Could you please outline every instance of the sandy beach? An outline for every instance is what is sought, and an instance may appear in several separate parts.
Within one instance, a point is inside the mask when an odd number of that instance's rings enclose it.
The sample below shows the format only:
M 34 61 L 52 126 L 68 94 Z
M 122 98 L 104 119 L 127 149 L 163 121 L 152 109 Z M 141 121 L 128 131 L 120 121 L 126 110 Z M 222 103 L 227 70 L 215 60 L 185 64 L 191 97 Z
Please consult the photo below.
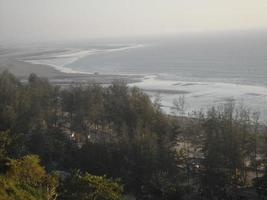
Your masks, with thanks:
M 115 75 L 99 74 L 89 74 L 69 73 L 65 73 L 58 70 L 48 65 L 40 64 L 36 64 L 25 62 L 21 59 L 21 54 L 15 52 L 9 51 L 11 50 L 5 51 L 3 49 L 0 53 L 0 72 L 7 70 L 12 73 L 21 80 L 27 80 L 28 76 L 33 73 L 41 77 L 46 78 L 52 83 L 59 85 L 68 85 L 72 83 L 83 83 L 92 82 L 102 84 L 108 84 L 116 80 L 122 80 L 128 83 L 132 83 L 140 81 L 140 76 Z

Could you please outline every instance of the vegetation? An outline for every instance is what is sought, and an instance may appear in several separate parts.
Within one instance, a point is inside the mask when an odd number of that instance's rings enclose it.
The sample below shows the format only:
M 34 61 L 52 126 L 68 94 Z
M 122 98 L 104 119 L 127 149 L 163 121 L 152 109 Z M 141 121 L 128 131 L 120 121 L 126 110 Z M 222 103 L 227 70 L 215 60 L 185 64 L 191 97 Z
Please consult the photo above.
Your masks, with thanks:
M 83 174 L 79 173 L 80 172 L 75 172 L 65 180 L 63 185 L 61 186 L 62 190 L 60 193 L 60 195 L 59 199 L 70 200 L 74 199 L 93 200 L 123 200 L 122 196 L 123 188 L 119 181 L 117 180 L 108 179 L 104 176 L 94 176 L 87 173 Z
M 257 115 L 242 107 L 237 107 L 231 102 L 221 107 L 212 108 L 205 113 L 195 113 L 186 117 L 184 96 L 176 100 L 174 106 L 183 117 L 168 116 L 162 113 L 158 102 L 151 102 L 150 98 L 137 88 L 128 88 L 124 82 L 116 82 L 106 87 L 92 83 L 84 85 L 73 85 L 65 89 L 52 85 L 45 79 L 40 78 L 33 74 L 29 78 L 27 83 L 22 83 L 11 74 L 7 71 L 0 73 L 0 199 L 65 200 L 79 199 L 84 200 L 90 199 L 99 200 L 118 200 L 132 197 L 136 199 L 170 200 L 175 199 L 238 199 L 242 198 L 253 199 L 261 198 L 267 195 L 267 173 L 263 172 L 266 162 L 266 127 L 260 124 Z
M 52 200 L 56 199 L 57 195 L 56 189 L 58 184 L 57 175 L 54 173 L 47 174 L 44 169 L 39 163 L 39 159 L 37 156 L 29 155 L 25 156 L 18 160 L 9 160 L 7 163 L 7 168 L 5 173 L 0 176 L 0 199 L 7 200 L 14 200 L 12 199 L 21 200 L 41 199 L 48 200 Z

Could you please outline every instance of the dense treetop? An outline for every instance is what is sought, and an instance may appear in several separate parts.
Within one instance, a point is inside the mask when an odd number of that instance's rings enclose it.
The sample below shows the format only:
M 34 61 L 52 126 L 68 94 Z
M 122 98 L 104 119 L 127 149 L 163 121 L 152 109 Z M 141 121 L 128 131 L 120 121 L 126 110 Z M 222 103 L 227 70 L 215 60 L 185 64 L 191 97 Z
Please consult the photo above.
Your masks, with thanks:
M 126 83 L 118 81 L 108 86 L 103 86 L 94 83 L 82 84 L 74 84 L 66 88 L 51 85 L 48 80 L 40 78 L 33 74 L 29 78 L 27 82 L 21 82 L 6 70 L 0 74 L 0 199 L 33 200 L 49 199 L 70 200 L 74 199 L 89 200 L 94 199 L 101 200 L 105 199 L 118 200 L 127 198 L 146 199 L 237 199 L 243 197 L 253 199 L 266 195 L 267 180 L 264 172 L 266 145 L 266 128 L 259 123 L 257 115 L 245 108 L 236 106 L 231 102 L 221 107 L 214 107 L 205 113 L 197 112 L 193 116 L 183 117 L 168 116 L 161 111 L 159 102 L 151 102 L 150 98 L 138 88 L 129 88 Z M 184 103 L 181 99 L 176 101 L 174 106 L 180 113 Z

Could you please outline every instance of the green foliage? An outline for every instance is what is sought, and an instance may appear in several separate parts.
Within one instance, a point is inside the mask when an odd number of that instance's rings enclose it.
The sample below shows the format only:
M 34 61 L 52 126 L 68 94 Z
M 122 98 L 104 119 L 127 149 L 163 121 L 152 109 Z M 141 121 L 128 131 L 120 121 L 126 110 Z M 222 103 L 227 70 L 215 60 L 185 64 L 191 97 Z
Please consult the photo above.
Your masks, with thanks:
M 10 143 L 11 142 L 10 133 L 9 131 L 3 131 L 5 132 L 0 132 L 0 160 L 4 160 L 2 159 L 6 158 L 7 154 L 7 150 L 8 146 Z
M 58 185 L 57 175 L 53 173 L 47 174 L 44 169 L 39 163 L 39 157 L 32 155 L 22 157 L 22 158 L 18 160 L 11 160 L 7 163 L 8 167 L 6 173 L 0 176 L 0 199 L 13 200 L 52 200 L 56 199 L 57 194 L 56 189 Z
M 182 185 L 181 184 L 181 176 L 180 178 L 178 174 L 175 177 L 174 175 L 167 172 L 158 172 L 154 174 L 151 180 L 151 185 L 149 189 L 153 192 L 151 192 L 149 193 L 156 194 L 153 198 L 154 199 L 170 200 L 181 199 L 183 196 L 185 192 L 186 188 Z
M 106 176 L 95 176 L 88 173 L 83 174 L 78 172 L 77 172 L 68 177 L 64 182 L 63 191 L 59 199 L 70 200 L 76 199 L 85 200 L 123 200 L 122 196 L 123 188 L 119 180 L 108 179 Z
M 248 169 L 257 173 L 257 187 L 261 188 L 258 169 L 265 162 L 258 157 L 264 157 L 260 150 L 266 147 L 266 142 L 258 138 L 259 134 L 263 134 L 263 128 L 259 126 L 257 120 L 252 119 L 249 111 L 243 108 L 236 109 L 232 103 L 220 108 L 214 108 L 205 113 L 201 113 L 193 118 L 168 116 L 162 113 L 159 102 L 152 103 L 149 97 L 137 88 L 128 88 L 125 82 L 117 81 L 106 87 L 93 83 L 72 85 L 67 88 L 59 88 L 50 84 L 47 80 L 31 74 L 27 82 L 22 84 L 9 72 L 0 73 L 0 173 L 0 199 L 52 199 L 56 198 L 57 179 L 54 173 L 47 174 L 36 156 L 24 156 L 30 154 L 37 154 L 47 170 L 58 170 L 67 173 L 77 168 L 82 172 L 68 177 L 60 187 L 60 199 L 121 199 L 122 185 L 115 178 L 119 177 L 124 185 L 124 192 L 133 195 L 138 199 L 181 199 L 186 196 L 188 197 L 225 198 L 226 193 L 231 194 L 240 188 L 250 186 L 251 182 L 247 180 Z M 180 114 L 185 103 L 183 98 L 175 105 Z M 182 144 L 190 144 L 188 148 L 177 148 Z M 196 149 L 197 153 L 191 153 L 192 149 Z M 89 172 L 98 176 L 91 175 L 83 172 Z M 4 165 L 9 158 L 8 166 Z
M 20 82 L 11 74 L 7 71 L 4 71 L 4 72 L 0 74 L 0 123 L 0 131 L 4 131 L 8 129 L 9 129 L 15 125 L 16 113 L 16 106 L 17 100 L 21 86 Z
M 254 140 L 256 136 L 253 130 L 253 121 L 249 119 L 249 112 L 244 109 L 235 109 L 233 103 L 229 103 L 218 109 L 213 108 L 209 111 L 206 119 L 203 125 L 204 129 L 205 137 L 203 151 L 204 156 L 203 163 L 204 170 L 202 176 L 202 186 L 204 191 L 207 195 L 212 197 L 225 195 L 226 191 L 235 191 L 239 187 L 246 186 L 246 175 L 248 167 L 246 163 L 251 160 L 252 152 L 256 152 Z M 227 192 L 230 194 L 234 192 Z

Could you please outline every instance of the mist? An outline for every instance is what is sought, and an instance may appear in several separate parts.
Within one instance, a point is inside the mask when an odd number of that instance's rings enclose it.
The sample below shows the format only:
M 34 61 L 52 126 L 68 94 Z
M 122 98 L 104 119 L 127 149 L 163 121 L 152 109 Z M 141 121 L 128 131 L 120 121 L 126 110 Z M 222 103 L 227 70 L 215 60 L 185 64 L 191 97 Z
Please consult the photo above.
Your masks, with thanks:
M 234 0 L 236 1 L 227 0 L 223 1 L 219 0 L 138 0 L 133 1 L 129 0 L 46 0 L 0 0 L 0 41 L 27 41 L 32 42 L 36 41 L 81 39 L 115 37 L 165 36 L 186 33 L 221 31 L 250 30 L 265 29 L 267 26 L 267 2 L 263 0 Z

